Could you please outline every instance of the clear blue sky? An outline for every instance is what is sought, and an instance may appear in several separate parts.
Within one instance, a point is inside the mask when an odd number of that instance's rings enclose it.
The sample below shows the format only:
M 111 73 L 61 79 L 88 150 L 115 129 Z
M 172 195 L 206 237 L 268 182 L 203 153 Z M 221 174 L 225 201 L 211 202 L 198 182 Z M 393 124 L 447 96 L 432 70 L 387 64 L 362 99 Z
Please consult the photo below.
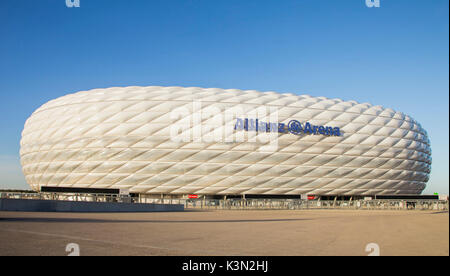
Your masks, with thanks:
M 136 85 L 189 86 L 269 90 L 368 102 L 405 112 L 420 122 L 428 132 L 432 143 L 433 156 L 432 177 L 425 192 L 449 193 L 449 0 L 381 0 L 381 8 L 367 8 L 364 0 L 299 0 L 295 1 L 235 0 L 161 0 L 81 0 L 81 8 L 67 8 L 64 0 L 0 0 L 0 103 L 2 115 L 0 119 L 0 188 L 27 188 L 19 163 L 19 141 L 24 122 L 36 108 L 49 100 L 76 91 L 95 88 Z

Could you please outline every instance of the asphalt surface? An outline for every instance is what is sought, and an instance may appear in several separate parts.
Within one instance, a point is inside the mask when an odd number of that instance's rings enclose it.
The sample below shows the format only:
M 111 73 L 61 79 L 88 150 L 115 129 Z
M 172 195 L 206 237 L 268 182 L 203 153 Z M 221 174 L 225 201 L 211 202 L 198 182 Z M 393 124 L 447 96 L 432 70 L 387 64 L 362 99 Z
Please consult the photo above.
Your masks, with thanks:
M 381 255 L 449 255 L 449 212 L 405 211 L 305 210 L 301 211 L 274 210 L 266 211 L 234 211 L 194 211 L 167 213 L 38 213 L 0 212 L 0 256 L 9 255 L 69 255 L 65 248 L 69 244 L 78 244 L 80 255 L 225 255 L 229 256 L 250 255 L 368 255 L 366 248 L 367 244 L 375 243 Z

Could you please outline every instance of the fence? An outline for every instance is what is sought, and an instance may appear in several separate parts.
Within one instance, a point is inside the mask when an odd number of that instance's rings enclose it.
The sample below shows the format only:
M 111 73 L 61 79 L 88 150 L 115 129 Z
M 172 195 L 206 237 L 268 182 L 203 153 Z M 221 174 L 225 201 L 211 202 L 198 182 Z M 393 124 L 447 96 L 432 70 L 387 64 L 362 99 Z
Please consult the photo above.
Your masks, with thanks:
M 362 210 L 424 210 L 449 211 L 449 204 L 448 200 L 400 200 L 386 199 L 364 200 L 312 200 L 290 199 L 196 199 L 182 199 L 158 198 L 148 195 L 139 195 L 139 197 L 132 197 L 113 194 L 74 194 L 52 193 L 7 193 L 0 193 L 0 198 L 32 199 L 51 200 L 85 201 L 92 202 L 110 202 L 164 204 L 183 204 L 186 209 L 225 210 L 298 210 L 321 209 L 339 209 Z
M 185 208 L 212 209 L 245 210 L 272 210 L 276 209 L 283 210 L 298 210 L 321 209 L 340 209 L 363 210 L 426 210 L 449 211 L 449 201 L 431 200 L 359 200 L 349 201 L 317 200 L 267 199 L 230 199 L 226 200 L 186 200 L 185 204 Z
M 139 202 L 143 203 L 184 204 L 186 209 L 207 209 L 218 210 L 222 209 L 229 210 L 294 210 L 321 209 L 342 209 L 365 210 L 426 210 L 449 211 L 449 201 L 439 200 L 390 200 L 386 199 L 380 200 L 349 200 L 345 201 L 333 200 L 312 200 L 290 199 L 228 199 L 224 200 L 214 199 L 163 199 L 142 197 Z
M 75 201 L 90 202 L 120 202 L 131 203 L 129 199 L 116 194 L 77 194 L 40 192 L 42 193 L 27 193 L 5 192 L 0 193 L 0 198 L 17 199 L 24 199 L 47 200 Z

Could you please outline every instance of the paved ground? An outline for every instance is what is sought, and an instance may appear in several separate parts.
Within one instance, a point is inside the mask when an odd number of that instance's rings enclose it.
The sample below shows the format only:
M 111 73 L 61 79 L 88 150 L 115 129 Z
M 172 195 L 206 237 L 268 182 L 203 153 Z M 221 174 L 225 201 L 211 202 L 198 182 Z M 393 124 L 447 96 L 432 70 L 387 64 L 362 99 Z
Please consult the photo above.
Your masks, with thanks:
M 378 243 L 381 255 L 449 255 L 449 212 L 318 210 L 292 211 L 281 211 L 197 211 L 173 213 L 94 214 L 78 213 L 32 213 L 0 212 L 0 255 L 66 255 L 65 249 L 68 243 L 78 243 L 81 255 L 367 255 L 365 248 L 368 243 Z

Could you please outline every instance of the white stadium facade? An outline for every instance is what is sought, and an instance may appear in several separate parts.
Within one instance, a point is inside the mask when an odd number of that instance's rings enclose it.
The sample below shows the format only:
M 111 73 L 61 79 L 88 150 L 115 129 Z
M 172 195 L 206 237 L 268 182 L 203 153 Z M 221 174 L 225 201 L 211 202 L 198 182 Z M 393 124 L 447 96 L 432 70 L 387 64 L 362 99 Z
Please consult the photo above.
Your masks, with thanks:
M 123 189 L 135 194 L 181 197 L 192 195 L 210 196 L 291 196 L 314 195 L 329 196 L 402 195 L 419 195 L 425 187 L 431 170 L 431 150 L 426 131 L 411 117 L 391 109 L 364 103 L 304 95 L 287 94 L 246 90 L 188 87 L 117 87 L 90 90 L 67 95 L 48 102 L 36 110 L 26 122 L 22 134 L 20 156 L 25 178 L 33 190 L 40 191 L 45 187 L 91 189 Z

